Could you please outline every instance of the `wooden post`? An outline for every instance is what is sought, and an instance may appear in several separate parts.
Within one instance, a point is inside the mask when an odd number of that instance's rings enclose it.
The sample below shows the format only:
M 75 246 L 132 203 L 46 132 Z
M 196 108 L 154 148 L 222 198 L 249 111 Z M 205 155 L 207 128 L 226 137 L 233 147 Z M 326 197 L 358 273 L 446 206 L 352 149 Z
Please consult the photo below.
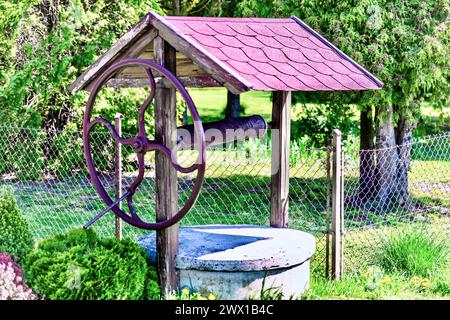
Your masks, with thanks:
M 227 92 L 227 101 L 225 118 L 227 119 L 240 117 L 240 95 L 233 94 L 232 92 L 228 91 Z
M 341 178 L 342 174 L 342 157 L 341 134 L 339 130 L 335 129 L 333 132 L 333 174 L 332 181 L 333 179 L 332 200 L 332 248 L 331 252 L 332 256 L 332 275 L 334 279 L 341 279 L 342 269 L 342 182 Z
M 271 159 L 271 208 L 270 225 L 273 227 L 288 227 L 288 202 L 289 180 L 289 161 L 290 139 L 290 122 L 291 100 L 291 92 L 275 91 L 273 95 L 272 120 L 271 141 L 272 152 Z
M 326 231 L 325 229 L 326 235 L 325 260 L 326 261 L 325 270 L 325 274 L 326 278 L 330 278 L 330 217 L 331 211 L 330 213 L 331 203 L 331 150 L 327 146 L 326 151 L 327 155 L 326 162 Z
M 115 177 L 115 198 L 118 199 L 122 196 L 122 148 L 121 144 L 117 141 L 115 141 L 115 155 L 114 159 Z M 122 239 L 122 220 L 117 216 L 115 216 L 115 237 L 120 240 Z M 116 114 L 114 119 L 115 121 L 115 128 L 120 137 L 122 134 L 122 129 L 121 122 L 122 114 Z M 121 202 L 117 205 L 121 210 L 122 206 Z
M 342 142 L 341 145 L 341 167 L 340 174 L 341 178 L 340 197 L 340 202 L 341 206 L 340 213 L 340 236 L 341 234 L 340 243 L 340 260 L 341 258 L 340 272 L 341 276 L 343 275 L 344 271 L 345 264 L 344 245 L 344 213 L 345 215 L 344 206 L 344 194 L 345 190 L 344 185 L 344 158 L 345 150 L 342 146 Z
M 170 160 L 166 155 L 161 152 L 157 152 L 155 161 L 156 177 L 156 220 L 161 221 L 169 218 L 178 211 L 177 177 L 177 173 Z M 178 252 L 178 224 L 157 232 L 157 260 L 158 276 L 162 294 L 166 295 L 178 289 L 178 277 L 175 268 L 175 258 Z M 173 88 L 168 88 L 158 87 L 155 98 L 155 139 L 167 147 L 172 150 L 176 144 L 176 131 L 177 127 L 176 118 L 176 90 Z M 156 61 L 165 67 L 174 74 L 176 74 L 176 50 L 161 38 L 157 37 L 154 41 L 154 57 Z

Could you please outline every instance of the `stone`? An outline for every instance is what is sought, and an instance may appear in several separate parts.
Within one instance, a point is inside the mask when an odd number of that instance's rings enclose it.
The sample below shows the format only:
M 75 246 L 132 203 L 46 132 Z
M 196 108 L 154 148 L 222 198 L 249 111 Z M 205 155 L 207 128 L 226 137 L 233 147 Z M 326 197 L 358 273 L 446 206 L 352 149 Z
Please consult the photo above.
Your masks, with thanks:
M 309 287 L 310 267 L 309 261 L 315 250 L 315 238 L 311 235 L 297 230 L 259 226 L 243 225 L 208 225 L 204 226 L 181 227 L 179 233 L 179 253 L 176 259 L 176 266 L 180 276 L 180 288 L 187 287 L 196 291 L 213 293 L 220 299 L 238 299 L 259 298 L 264 281 L 264 289 L 270 289 L 274 292 L 282 292 L 285 298 L 298 297 Z M 138 244 L 145 249 L 152 263 L 156 264 L 156 238 L 154 232 L 139 239 Z

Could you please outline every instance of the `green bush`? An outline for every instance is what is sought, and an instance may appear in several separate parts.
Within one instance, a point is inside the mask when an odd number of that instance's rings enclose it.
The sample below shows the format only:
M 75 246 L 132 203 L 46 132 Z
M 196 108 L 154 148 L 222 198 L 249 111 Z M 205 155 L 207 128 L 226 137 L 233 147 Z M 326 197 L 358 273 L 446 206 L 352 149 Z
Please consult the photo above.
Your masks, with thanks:
M 421 229 L 417 226 L 404 229 L 390 234 L 388 240 L 384 242 L 381 248 L 381 253 L 379 259 L 379 263 L 386 271 L 403 273 L 412 276 L 416 276 L 429 277 L 438 272 L 446 268 L 450 257 L 448 243 L 433 237 L 433 231 L 427 228 Z
M 36 249 L 27 256 L 24 265 L 25 273 L 31 287 L 47 299 L 63 300 L 67 299 L 86 300 L 95 299 L 100 300 L 121 299 L 159 299 L 159 288 L 156 282 L 156 273 L 153 268 L 149 267 L 144 250 L 130 240 L 100 239 L 92 229 L 85 230 L 75 229 L 66 234 L 54 236 L 40 243 Z
M 12 190 L 3 188 L 0 200 L 0 252 L 5 252 L 18 259 L 22 260 L 29 251 L 33 248 L 34 242 L 30 227 L 27 221 L 21 213 L 18 207 Z

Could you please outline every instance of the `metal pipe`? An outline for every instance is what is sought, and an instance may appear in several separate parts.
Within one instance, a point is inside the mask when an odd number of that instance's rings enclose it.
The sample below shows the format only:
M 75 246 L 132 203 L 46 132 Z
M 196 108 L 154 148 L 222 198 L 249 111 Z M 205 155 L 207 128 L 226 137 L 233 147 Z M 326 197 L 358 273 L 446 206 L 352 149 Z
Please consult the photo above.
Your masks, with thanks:
M 205 134 L 206 146 L 212 146 L 237 141 L 242 141 L 249 138 L 260 138 L 266 135 L 267 131 L 268 125 L 264 118 L 258 115 L 254 115 L 252 116 L 226 119 L 203 124 Z M 186 125 L 177 128 L 177 149 L 190 149 L 194 144 L 194 125 Z

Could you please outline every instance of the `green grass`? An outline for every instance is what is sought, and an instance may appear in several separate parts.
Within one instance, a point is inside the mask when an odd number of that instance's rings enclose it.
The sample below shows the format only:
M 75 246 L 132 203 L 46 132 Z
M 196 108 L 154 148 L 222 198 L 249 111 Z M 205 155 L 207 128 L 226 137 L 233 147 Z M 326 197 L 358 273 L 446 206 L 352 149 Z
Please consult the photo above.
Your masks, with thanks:
M 345 234 L 344 250 L 345 254 L 344 263 L 346 271 L 342 280 L 338 281 L 331 281 L 325 277 L 321 263 L 318 269 L 313 269 L 310 288 L 301 299 L 315 299 L 450 299 L 450 269 L 448 233 L 445 229 L 449 222 L 450 217 L 435 217 L 425 221 L 381 228 L 355 230 Z M 317 251 L 313 257 L 312 266 L 319 261 L 324 259 L 324 251 Z
M 400 273 L 404 273 L 410 276 L 415 276 L 428 277 L 446 267 L 450 262 L 450 257 L 449 246 L 446 239 L 437 238 L 433 231 L 428 228 L 424 228 L 413 225 L 401 230 L 391 231 L 386 241 L 382 244 L 379 257 L 379 265 L 385 269 L 394 271 Z
M 202 121 L 207 122 L 220 120 L 224 118 L 227 96 L 227 91 L 223 88 L 209 88 L 207 89 L 190 89 L 189 92 L 199 112 Z M 271 93 L 269 92 L 252 91 L 241 94 L 241 107 L 243 110 L 243 115 L 262 115 L 266 120 L 270 120 L 272 107 L 271 98 Z
M 310 289 L 301 298 L 305 300 L 351 300 L 355 299 L 386 300 L 400 300 L 405 299 L 409 300 L 418 299 L 450 299 L 450 293 L 447 286 L 443 280 L 418 277 L 409 277 L 393 273 L 385 273 L 380 268 L 374 267 L 370 267 L 365 272 L 355 275 L 345 276 L 341 281 L 331 281 L 323 277 L 317 276 L 313 276 L 311 280 Z

